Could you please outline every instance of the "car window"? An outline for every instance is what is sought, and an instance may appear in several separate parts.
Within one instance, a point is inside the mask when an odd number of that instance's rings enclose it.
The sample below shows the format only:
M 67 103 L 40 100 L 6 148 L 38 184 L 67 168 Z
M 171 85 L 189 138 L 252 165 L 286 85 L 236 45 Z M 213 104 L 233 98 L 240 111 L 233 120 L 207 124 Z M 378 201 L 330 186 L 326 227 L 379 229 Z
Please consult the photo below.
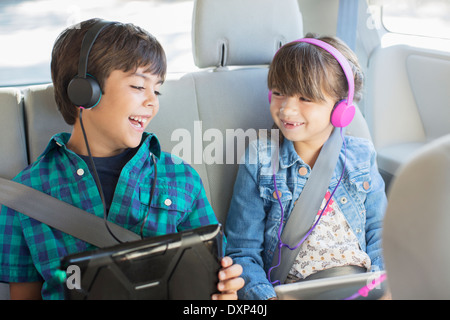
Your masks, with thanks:
M 397 0 L 395 1 L 384 1 L 382 8 L 382 22 L 385 28 L 390 32 L 431 37 L 443 38 L 450 39 L 450 1 L 446 0 Z
M 96 17 L 111 20 L 134 23 L 144 28 L 157 37 L 165 49 L 168 60 L 168 72 L 187 72 L 195 68 L 191 50 L 191 24 L 193 4 L 193 0 L 157 0 L 147 1 L 113 0 L 2 0 L 0 4 L 0 41 L 1 45 L 0 56 L 0 86 L 11 86 L 50 82 L 50 66 L 51 52 L 55 39 L 63 29 L 80 21 Z

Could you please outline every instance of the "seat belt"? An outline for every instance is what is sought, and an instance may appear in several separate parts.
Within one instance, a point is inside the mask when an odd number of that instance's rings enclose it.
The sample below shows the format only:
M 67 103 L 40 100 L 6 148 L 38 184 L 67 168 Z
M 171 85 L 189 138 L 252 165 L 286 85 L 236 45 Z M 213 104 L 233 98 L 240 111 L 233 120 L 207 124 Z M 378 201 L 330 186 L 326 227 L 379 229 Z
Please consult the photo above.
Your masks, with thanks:
M 339 128 L 335 128 L 330 137 L 325 143 L 321 150 L 309 177 L 288 219 L 281 235 L 281 242 L 293 246 L 299 243 L 305 236 L 310 229 L 319 210 L 330 183 L 331 178 L 334 172 L 343 142 L 340 136 Z M 272 262 L 272 266 L 271 279 L 279 280 L 281 285 L 284 283 L 291 268 L 295 261 L 301 246 L 293 250 L 286 247 L 281 247 L 281 262 L 279 266 L 279 246 L 277 246 Z
M 119 244 L 108 231 L 105 225 L 105 220 L 81 209 L 35 189 L 0 177 L 0 203 L 14 210 L 30 217 L 100 248 Z M 126 242 L 140 240 L 140 236 L 133 232 L 118 225 L 108 221 L 108 225 L 111 230 L 121 241 Z
M 358 12 L 358 8 L 359 0 L 339 0 L 338 19 L 336 35 L 346 43 L 353 52 L 356 48 L 356 41 L 358 25 L 358 19 L 359 17 Z

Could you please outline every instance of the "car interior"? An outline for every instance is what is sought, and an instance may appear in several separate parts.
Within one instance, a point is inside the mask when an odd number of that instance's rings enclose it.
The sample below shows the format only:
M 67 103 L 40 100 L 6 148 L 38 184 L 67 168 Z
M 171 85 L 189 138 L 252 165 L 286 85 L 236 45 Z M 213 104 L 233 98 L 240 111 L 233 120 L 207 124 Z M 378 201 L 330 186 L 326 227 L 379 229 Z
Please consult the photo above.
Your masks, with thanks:
M 365 0 L 352 1 L 266 0 L 194 0 L 192 16 L 192 55 L 196 70 L 182 73 L 169 73 L 161 91 L 159 115 L 146 129 L 156 134 L 164 151 L 171 152 L 185 142 L 192 149 L 203 150 L 202 155 L 185 152 L 179 156 L 192 165 L 201 176 L 208 198 L 220 222 L 225 225 L 240 157 L 245 146 L 237 146 L 238 136 L 245 137 L 246 145 L 252 139 L 251 132 L 270 129 L 273 123 L 269 111 L 267 80 L 268 68 L 275 53 L 283 44 L 302 37 L 308 32 L 336 35 L 347 41 L 357 54 L 365 73 L 365 89 L 362 101 L 358 104 L 355 118 L 345 134 L 371 139 L 377 151 L 379 169 L 385 181 L 388 194 L 388 207 L 384 226 L 383 247 L 386 263 L 387 280 L 393 299 L 450 299 L 450 279 L 445 271 L 450 267 L 450 256 L 446 247 L 448 242 L 450 178 L 450 91 L 448 87 L 450 76 L 450 52 L 447 39 L 441 43 L 429 41 L 426 45 L 415 43 L 413 38 L 389 36 L 383 27 L 373 27 L 379 20 L 373 9 L 381 8 L 383 1 Z M 51 137 L 56 133 L 72 131 L 59 113 L 54 99 L 52 83 L 48 82 L 16 86 L 4 86 L 0 88 L 0 151 L 0 177 L 10 179 L 39 157 Z M 222 150 L 211 160 L 205 150 L 216 135 L 223 139 Z M 0 299 L 9 299 L 8 284 L 0 282 Z

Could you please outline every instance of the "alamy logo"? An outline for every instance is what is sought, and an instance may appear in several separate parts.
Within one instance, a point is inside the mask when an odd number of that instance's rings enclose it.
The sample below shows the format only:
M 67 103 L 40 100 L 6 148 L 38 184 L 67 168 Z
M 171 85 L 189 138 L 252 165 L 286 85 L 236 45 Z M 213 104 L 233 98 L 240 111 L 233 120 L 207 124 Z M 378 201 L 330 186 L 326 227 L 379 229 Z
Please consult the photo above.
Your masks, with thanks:
M 79 266 L 75 265 L 71 265 L 67 267 L 66 272 L 66 276 L 67 276 L 66 280 L 66 284 L 67 288 L 71 290 L 76 289 L 81 289 L 81 271 Z
M 366 11 L 367 14 L 366 27 L 371 30 L 374 29 L 378 30 L 382 28 L 381 19 L 381 11 L 380 13 L 381 8 L 378 6 L 369 6 Z
M 246 158 L 243 157 L 247 146 L 249 142 L 258 139 L 260 150 L 264 150 L 268 153 L 263 159 L 270 159 L 272 165 L 277 166 L 279 139 L 279 129 L 273 129 L 269 130 L 265 129 L 248 129 L 244 131 L 243 129 L 226 129 L 224 132 L 216 128 L 210 128 L 203 131 L 202 125 L 202 121 L 194 121 L 194 127 L 192 131 L 182 128 L 174 130 L 171 135 L 171 141 L 176 143 L 171 150 L 171 154 L 177 157 L 172 158 L 175 163 L 182 162 L 178 157 L 190 164 L 241 164 L 243 163 L 254 164 L 258 163 L 258 154 L 249 150 Z M 279 168 L 275 167 L 276 172 Z

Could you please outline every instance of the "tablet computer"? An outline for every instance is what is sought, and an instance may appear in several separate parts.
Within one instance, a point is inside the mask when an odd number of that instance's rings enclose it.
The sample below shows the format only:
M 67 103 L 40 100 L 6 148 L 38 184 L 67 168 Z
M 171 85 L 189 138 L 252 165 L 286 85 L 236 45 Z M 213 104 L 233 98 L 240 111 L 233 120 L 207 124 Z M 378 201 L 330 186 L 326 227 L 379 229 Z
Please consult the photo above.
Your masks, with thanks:
M 220 225 L 210 225 L 187 231 L 120 244 L 112 247 L 94 250 L 67 256 L 61 260 L 61 270 L 65 271 L 68 277 L 65 286 L 65 298 L 71 300 L 109 300 L 118 299 L 125 300 L 157 299 L 161 300 L 204 299 L 210 299 L 211 295 L 217 291 L 218 273 L 222 256 L 223 231 Z M 79 277 L 74 277 L 77 271 Z
M 283 300 L 344 300 L 350 298 L 362 288 L 384 274 L 384 270 L 383 272 L 370 272 L 347 275 L 311 280 L 306 280 L 294 283 L 285 284 L 276 286 L 275 289 L 278 299 Z M 355 299 L 373 300 L 380 299 L 385 292 L 385 284 L 382 283 L 369 292 L 367 297 L 359 297 Z

